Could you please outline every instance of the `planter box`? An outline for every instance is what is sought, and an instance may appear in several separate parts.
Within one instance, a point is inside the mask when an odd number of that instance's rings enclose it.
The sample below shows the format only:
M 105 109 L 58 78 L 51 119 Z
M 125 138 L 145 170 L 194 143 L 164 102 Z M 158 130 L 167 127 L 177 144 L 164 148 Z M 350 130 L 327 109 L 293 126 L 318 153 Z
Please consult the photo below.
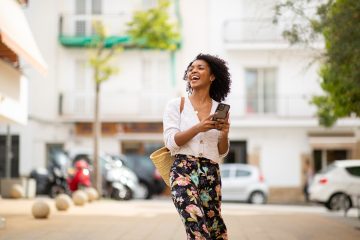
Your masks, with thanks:
M 24 190 L 24 197 L 27 198 L 34 198 L 36 195 L 36 182 L 34 179 L 28 178 L 2 178 L 4 179 L 0 179 L 0 194 L 2 198 L 11 198 L 10 194 L 11 188 L 14 184 L 18 184 L 22 186 Z

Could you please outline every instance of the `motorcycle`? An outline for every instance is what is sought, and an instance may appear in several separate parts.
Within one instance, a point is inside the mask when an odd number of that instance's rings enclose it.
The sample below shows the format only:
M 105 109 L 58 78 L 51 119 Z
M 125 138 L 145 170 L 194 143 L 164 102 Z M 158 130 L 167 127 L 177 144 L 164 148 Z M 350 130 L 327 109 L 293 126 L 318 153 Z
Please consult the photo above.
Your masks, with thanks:
M 68 186 L 67 179 L 67 172 L 69 161 L 66 155 L 61 152 L 53 152 L 51 155 L 51 161 L 48 168 L 39 168 L 32 170 L 30 174 L 30 178 L 34 178 L 36 182 L 36 194 L 46 194 L 53 198 L 57 196 L 58 194 L 63 193 L 70 194 L 70 190 Z

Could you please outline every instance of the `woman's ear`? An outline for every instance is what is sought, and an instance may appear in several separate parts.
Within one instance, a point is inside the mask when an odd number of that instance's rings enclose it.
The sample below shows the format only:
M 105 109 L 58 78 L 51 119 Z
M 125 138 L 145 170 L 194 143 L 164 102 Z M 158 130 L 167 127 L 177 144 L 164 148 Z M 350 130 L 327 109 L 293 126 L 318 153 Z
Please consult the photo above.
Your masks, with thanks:
M 212 73 L 210 76 L 210 80 L 212 83 L 215 79 L 215 77 Z

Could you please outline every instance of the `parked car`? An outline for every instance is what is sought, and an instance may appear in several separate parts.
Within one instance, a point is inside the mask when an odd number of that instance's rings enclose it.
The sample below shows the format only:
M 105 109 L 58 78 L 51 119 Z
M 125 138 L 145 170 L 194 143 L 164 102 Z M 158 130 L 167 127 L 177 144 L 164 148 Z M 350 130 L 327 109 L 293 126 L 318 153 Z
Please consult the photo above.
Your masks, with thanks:
M 360 160 L 340 160 L 336 161 L 325 169 L 314 176 L 309 188 L 310 200 L 315 202 L 322 203 L 327 208 L 334 211 L 359 206 L 360 190 Z
M 121 155 L 113 155 L 113 158 L 123 162 L 124 165 L 133 170 L 139 179 L 140 184 L 145 191 L 145 199 L 150 199 L 154 195 L 161 194 L 165 190 L 166 186 L 165 182 L 162 179 L 159 173 L 148 156 L 146 156 L 135 154 L 130 154 L 125 156 Z
M 256 204 L 264 204 L 267 202 L 268 194 L 268 187 L 264 180 L 264 179 L 258 168 L 255 166 L 244 164 L 221 164 L 220 166 L 222 182 L 222 200 L 241 201 Z

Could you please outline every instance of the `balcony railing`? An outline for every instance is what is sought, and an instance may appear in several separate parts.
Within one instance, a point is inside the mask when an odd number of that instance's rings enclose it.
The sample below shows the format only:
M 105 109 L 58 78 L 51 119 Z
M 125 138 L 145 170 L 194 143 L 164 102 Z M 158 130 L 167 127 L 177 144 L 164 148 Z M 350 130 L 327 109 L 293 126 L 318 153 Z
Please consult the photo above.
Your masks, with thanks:
M 247 99 L 246 97 L 238 96 L 231 96 L 228 100 L 231 106 L 231 113 L 232 117 L 237 117 L 241 118 L 244 117 L 255 116 L 295 118 L 306 118 L 313 117 L 316 112 L 316 107 L 310 103 L 312 97 L 309 95 L 288 95 L 284 96 L 278 96 L 274 98 L 267 98 Z
M 266 42 L 275 43 L 284 42 L 282 35 L 283 30 L 281 26 L 273 24 L 271 18 L 257 19 L 259 18 L 244 18 L 240 19 L 231 19 L 224 22 L 224 39 L 225 43 L 262 43 Z
M 125 14 L 113 15 L 77 15 L 67 14 L 60 16 L 59 31 L 59 41 L 65 46 L 82 47 L 86 46 L 91 43 L 91 42 L 95 36 L 95 32 L 93 28 L 93 22 L 98 21 L 102 22 L 105 28 L 107 35 L 110 36 L 107 40 L 110 45 L 116 43 L 121 43 L 129 41 L 129 38 L 126 34 L 127 26 L 127 22 L 131 21 L 131 15 Z
M 128 121 L 161 121 L 164 110 L 167 102 L 176 96 L 175 91 L 144 91 L 140 92 L 122 92 L 116 93 L 106 92 L 102 92 L 100 103 L 101 115 L 103 120 Z M 310 104 L 311 95 L 290 95 L 288 96 L 281 96 L 271 99 L 266 99 L 266 101 L 259 99 L 249 102 L 245 97 L 235 96 L 230 96 L 227 102 L 231 105 L 231 116 L 235 119 L 241 119 L 245 117 L 269 117 L 292 118 L 311 118 L 315 116 L 316 110 L 315 106 Z M 73 120 L 89 120 L 93 119 L 94 113 L 94 94 L 87 92 L 82 93 L 76 92 L 67 92 L 60 95 L 60 114 L 64 119 Z
M 69 14 L 65 14 L 60 17 L 60 35 L 69 36 L 90 36 L 95 33 L 92 26 L 94 21 L 101 21 L 105 27 L 108 35 L 112 35 L 121 36 L 125 35 L 127 27 L 126 23 L 131 20 L 131 15 L 123 13 L 124 14 L 119 14 L 115 15 L 115 14 L 108 15 L 104 14 L 98 15 L 85 15 Z
M 101 117 L 103 120 L 128 121 L 161 121 L 162 119 L 163 112 L 168 101 L 177 95 L 174 91 L 154 91 L 150 91 L 135 92 L 102 92 L 100 101 Z M 63 118 L 71 120 L 89 120 L 93 119 L 94 113 L 94 93 L 84 92 L 68 92 L 60 94 L 60 106 L 59 113 Z

